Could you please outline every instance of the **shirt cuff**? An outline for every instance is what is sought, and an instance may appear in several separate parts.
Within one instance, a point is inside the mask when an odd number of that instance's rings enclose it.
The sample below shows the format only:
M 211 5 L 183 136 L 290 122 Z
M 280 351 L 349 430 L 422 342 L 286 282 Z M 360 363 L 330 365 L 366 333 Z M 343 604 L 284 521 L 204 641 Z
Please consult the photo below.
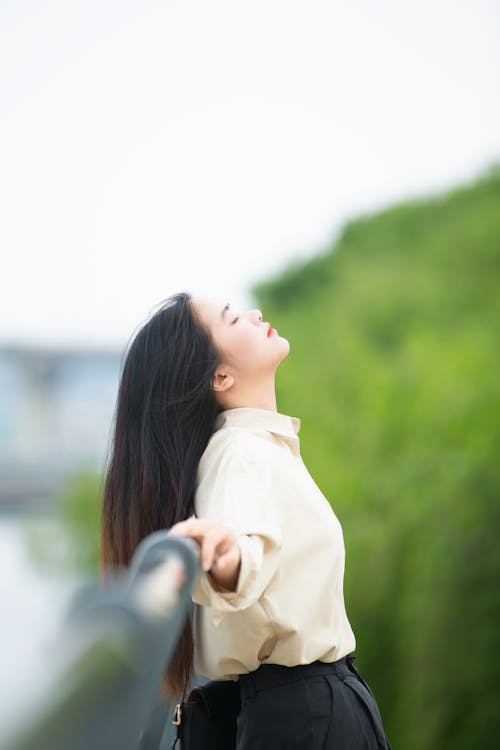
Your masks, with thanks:
M 191 595 L 193 602 L 212 608 L 212 624 L 217 627 L 226 614 L 239 611 L 252 605 L 259 599 L 266 587 L 274 570 L 277 566 L 277 559 L 279 552 L 279 548 L 269 540 L 257 535 L 240 535 L 238 539 L 241 552 L 241 559 L 239 576 L 236 591 L 230 591 L 217 584 L 210 574 L 202 571 L 197 578 Z M 264 556 L 265 547 L 268 541 L 271 547 Z

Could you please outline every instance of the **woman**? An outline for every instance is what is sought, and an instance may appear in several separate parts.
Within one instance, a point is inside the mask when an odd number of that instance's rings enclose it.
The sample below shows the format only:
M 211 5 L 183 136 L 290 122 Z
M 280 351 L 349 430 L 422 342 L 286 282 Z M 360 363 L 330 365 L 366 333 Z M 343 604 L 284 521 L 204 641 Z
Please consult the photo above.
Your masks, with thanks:
M 344 547 L 341 525 L 301 460 L 298 434 L 301 420 L 277 412 L 275 372 L 290 350 L 289 342 L 263 320 L 259 310 L 233 312 L 230 305 L 183 293 L 171 296 L 136 335 L 127 353 L 119 390 L 113 450 L 105 484 L 102 535 L 102 565 L 127 565 L 140 539 L 156 529 L 169 528 L 172 534 L 196 539 L 200 550 L 201 571 L 191 596 L 195 604 L 193 622 L 186 621 L 180 642 L 165 678 L 167 693 L 179 699 L 194 671 L 213 680 L 239 681 L 242 706 L 237 719 L 237 750 L 312 748 L 390 749 L 374 696 L 352 663 L 355 638 L 346 614 L 343 597 Z

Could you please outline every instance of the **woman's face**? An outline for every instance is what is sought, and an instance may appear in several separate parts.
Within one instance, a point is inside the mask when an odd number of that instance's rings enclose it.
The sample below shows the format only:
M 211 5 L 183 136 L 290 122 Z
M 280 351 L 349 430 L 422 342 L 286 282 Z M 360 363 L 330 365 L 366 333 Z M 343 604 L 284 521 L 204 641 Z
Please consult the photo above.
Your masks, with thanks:
M 196 313 L 210 332 L 214 342 L 224 361 L 233 367 L 240 373 L 249 373 L 274 371 L 280 362 L 286 357 L 290 350 L 290 343 L 271 327 L 270 323 L 262 321 L 262 314 L 259 309 L 246 310 L 233 310 L 230 303 L 204 298 L 194 298 L 190 301 Z

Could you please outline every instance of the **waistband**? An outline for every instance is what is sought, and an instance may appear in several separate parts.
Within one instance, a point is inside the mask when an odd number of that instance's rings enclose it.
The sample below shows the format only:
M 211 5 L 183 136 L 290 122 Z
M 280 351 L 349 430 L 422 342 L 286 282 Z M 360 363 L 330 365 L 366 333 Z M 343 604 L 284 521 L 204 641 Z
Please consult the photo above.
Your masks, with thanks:
M 256 671 L 239 675 L 239 681 L 242 699 L 249 697 L 262 690 L 287 684 L 301 680 L 305 678 L 322 675 L 335 674 L 341 678 L 356 671 L 352 664 L 355 656 L 349 654 L 334 662 L 326 662 L 316 661 L 309 664 L 292 666 L 292 667 L 267 663 L 260 665 Z

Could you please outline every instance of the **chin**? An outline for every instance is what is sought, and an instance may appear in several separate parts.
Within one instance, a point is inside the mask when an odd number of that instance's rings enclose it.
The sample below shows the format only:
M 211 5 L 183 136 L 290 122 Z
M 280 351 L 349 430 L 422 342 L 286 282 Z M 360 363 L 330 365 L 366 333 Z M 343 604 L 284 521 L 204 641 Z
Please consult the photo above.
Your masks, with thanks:
M 289 353 L 291 348 L 289 341 L 285 338 L 284 337 L 280 337 L 283 345 L 280 360 L 281 361 L 286 358 L 286 357 Z

